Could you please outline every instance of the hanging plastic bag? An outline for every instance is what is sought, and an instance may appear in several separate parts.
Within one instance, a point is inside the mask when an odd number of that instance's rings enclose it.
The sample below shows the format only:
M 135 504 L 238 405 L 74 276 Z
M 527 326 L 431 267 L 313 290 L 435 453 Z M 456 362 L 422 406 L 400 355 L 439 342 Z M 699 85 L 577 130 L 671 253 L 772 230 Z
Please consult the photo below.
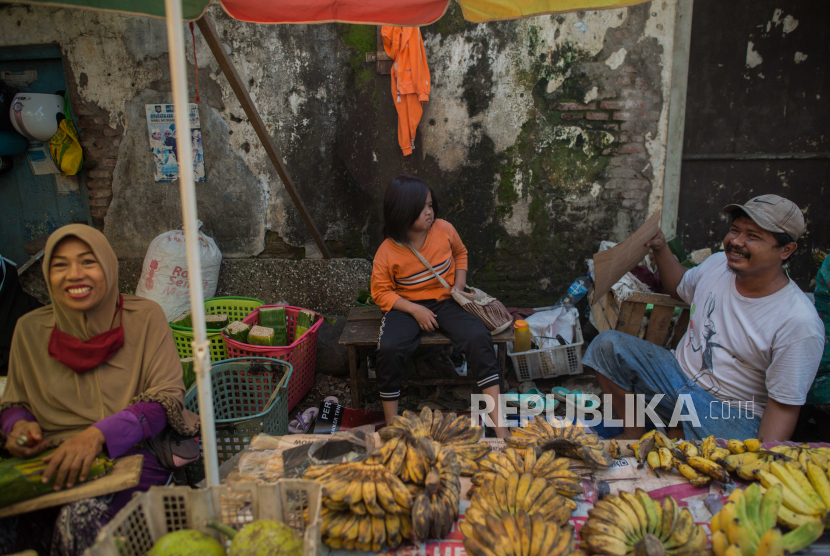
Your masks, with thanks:
M 81 169 L 83 162 L 83 155 L 77 131 L 72 120 L 71 111 L 68 95 L 65 95 L 64 113 L 57 114 L 58 130 L 50 141 L 50 152 L 54 162 L 63 176 L 69 176 L 76 175 Z
M 150 299 L 160 304 L 164 311 L 168 321 L 190 309 L 190 283 L 186 257 L 185 234 L 181 229 L 161 234 L 152 241 L 144 259 L 141 276 L 136 289 L 136 295 Z M 215 296 L 219 275 L 222 255 L 214 240 L 200 231 L 198 237 L 201 263 L 203 296 L 207 299 Z

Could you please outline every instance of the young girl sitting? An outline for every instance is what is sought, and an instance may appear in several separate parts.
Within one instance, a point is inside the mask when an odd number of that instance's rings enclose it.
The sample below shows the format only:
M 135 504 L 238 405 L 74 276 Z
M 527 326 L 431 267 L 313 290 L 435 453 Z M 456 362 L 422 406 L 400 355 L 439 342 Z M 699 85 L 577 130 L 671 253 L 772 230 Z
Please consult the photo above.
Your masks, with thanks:
M 464 291 L 467 271 L 467 251 L 453 226 L 445 220 L 437 219 L 438 202 L 432 189 L 425 181 L 415 176 L 403 174 L 394 178 L 387 189 L 384 201 L 384 233 L 387 239 L 381 244 L 374 258 L 371 286 L 373 300 L 385 313 L 380 329 L 377 353 L 377 380 L 386 421 L 390 423 L 397 414 L 405 361 L 419 345 L 421 332 L 439 329 L 452 341 L 453 347 L 463 353 L 482 393 L 497 400 L 500 392 L 498 366 L 490 334 L 481 320 L 463 309 L 410 249 L 410 245 L 422 255 L 454 290 Z M 500 425 L 497 402 L 489 415 L 494 424 Z M 496 433 L 500 438 L 507 435 L 506 427 L 496 426 Z

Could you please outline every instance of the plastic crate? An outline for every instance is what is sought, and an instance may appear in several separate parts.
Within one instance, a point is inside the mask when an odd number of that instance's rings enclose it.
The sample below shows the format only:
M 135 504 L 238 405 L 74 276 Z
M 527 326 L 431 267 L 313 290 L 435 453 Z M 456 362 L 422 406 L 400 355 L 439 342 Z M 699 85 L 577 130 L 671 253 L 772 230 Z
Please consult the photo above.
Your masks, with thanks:
M 580 324 L 577 319 L 575 326 L 574 342 L 568 345 L 521 352 L 517 354 L 512 352 L 510 344 L 508 344 L 507 353 L 511 360 L 518 381 L 523 382 L 535 379 L 546 378 L 551 378 L 563 375 L 574 375 L 582 373 L 582 352 L 583 338 Z
M 288 433 L 287 385 L 290 381 L 293 371 L 291 364 L 285 361 L 262 357 L 246 357 L 213 363 L 211 371 L 217 450 L 220 464 L 229 459 L 249 445 L 255 435 L 262 433 L 274 436 L 282 436 Z M 196 383 L 188 391 L 185 397 L 185 409 L 199 414 L 199 404 Z M 275 365 L 283 375 L 276 380 L 274 376 Z M 252 365 L 262 364 L 262 370 L 253 370 Z M 268 402 L 276 391 L 272 405 L 266 409 Z M 201 460 L 190 466 L 201 466 Z M 197 475 L 198 470 L 190 469 Z
M 168 533 L 183 529 L 193 529 L 211 535 L 221 543 L 227 542 L 226 537 L 205 525 L 208 520 L 215 519 L 238 530 L 253 521 L 262 519 L 282 521 L 304 538 L 303 556 L 319 556 L 321 543 L 321 507 L 322 485 L 313 481 L 294 479 L 283 479 L 274 484 L 243 483 L 231 486 L 218 486 L 197 490 L 186 487 L 152 487 L 149 491 L 136 496 L 99 532 L 95 544 L 84 554 L 94 556 L 140 556 L 146 554 L 159 539 Z
M 317 316 L 316 321 L 308 331 L 298 340 L 294 339 L 297 317 L 302 308 L 298 307 L 279 305 L 266 305 L 261 307 L 285 307 L 286 313 L 287 336 L 291 342 L 288 346 L 272 347 L 245 344 L 223 336 L 227 346 L 228 357 L 237 357 L 259 356 L 283 360 L 291 364 L 294 369 L 292 379 L 288 385 L 288 398 L 287 411 L 293 409 L 314 384 L 318 332 L 323 322 L 322 316 L 315 312 Z M 259 308 L 242 320 L 253 327 L 258 321 L 258 314 Z
M 215 297 L 204 301 L 205 315 L 227 314 L 230 322 L 243 319 L 264 303 L 258 299 L 243 297 Z M 180 358 L 194 357 L 192 345 L 194 337 L 193 329 L 170 324 L 174 339 Z M 227 359 L 226 346 L 220 331 L 206 334 L 210 345 L 209 349 L 211 362 L 215 362 Z

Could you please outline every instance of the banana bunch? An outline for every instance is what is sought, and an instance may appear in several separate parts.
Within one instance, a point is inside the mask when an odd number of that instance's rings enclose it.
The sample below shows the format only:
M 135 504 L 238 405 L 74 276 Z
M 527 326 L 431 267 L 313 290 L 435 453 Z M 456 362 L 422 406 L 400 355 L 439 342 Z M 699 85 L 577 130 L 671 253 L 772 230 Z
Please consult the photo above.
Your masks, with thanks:
M 321 510 L 322 522 L 322 539 L 329 547 L 336 549 L 359 550 L 365 552 L 379 552 L 385 547 L 395 548 L 400 545 L 403 540 L 410 538 L 412 532 L 411 517 L 408 513 L 394 514 L 386 514 L 382 517 L 367 515 L 362 516 L 348 511 L 335 511 L 325 507 Z
M 500 516 L 508 514 L 516 515 L 523 510 L 529 515 L 540 514 L 548 521 L 554 522 L 561 526 L 566 524 L 577 505 L 574 501 L 559 494 L 556 487 L 545 478 L 514 471 L 506 477 L 500 473 L 495 474 L 495 478 L 488 488 L 479 488 L 473 493 L 470 506 L 465 515 L 474 519 L 485 515 Z
M 816 541 L 823 534 L 824 526 L 821 520 L 813 518 L 791 531 L 785 534 L 775 527 L 783 508 L 784 488 L 778 483 L 765 490 L 755 482 L 745 490 L 735 489 L 729 496 L 728 501 L 712 518 L 710 525 L 712 533 L 712 549 L 716 556 L 781 556 L 799 551 Z
M 380 450 L 385 465 L 394 473 L 407 482 L 422 484 L 428 471 L 424 467 L 422 458 L 417 455 L 417 439 L 428 438 L 450 447 L 457 454 L 462 476 L 471 476 L 478 470 L 477 461 L 491 450 L 487 444 L 479 443 L 484 433 L 483 427 L 472 427 L 470 417 L 466 415 L 444 414 L 439 410 L 433 411 L 428 407 L 424 407 L 419 414 L 406 410 L 402 415 L 396 416 L 391 425 L 380 430 L 379 435 L 386 442 Z
M 326 487 L 322 512 L 323 522 L 322 533 L 324 542 L 333 548 L 340 548 L 379 551 L 385 546 L 396 547 L 405 539 L 410 537 L 412 531 L 410 512 L 414 502 L 409 491 L 400 479 L 389 471 L 379 462 L 379 458 L 371 457 L 365 462 L 353 462 L 340 464 L 310 467 L 302 477 L 318 481 Z
M 575 556 L 583 553 L 575 548 L 575 538 L 573 529 L 570 525 L 561 527 L 554 523 L 547 522 L 542 514 L 537 513 L 530 515 L 522 509 L 515 515 L 505 514 L 500 518 L 488 514 L 474 520 L 469 516 L 458 524 L 464 536 L 463 544 L 469 556 Z
M 669 471 L 673 468 L 677 469 L 694 487 L 706 487 L 712 479 L 725 483 L 732 482 L 729 473 L 716 460 L 730 453 L 726 449 L 718 448 L 714 436 L 710 436 L 701 442 L 700 447 L 691 442 L 681 441 L 676 443 L 655 429 L 644 434 L 636 443 L 628 446 L 633 450 L 638 461 L 647 465 L 656 472 L 658 470 Z
M 770 449 L 770 451 L 780 454 L 781 459 L 787 458 L 804 472 L 806 472 L 807 462 L 811 461 L 817 465 L 826 472 L 830 469 L 830 448 L 826 447 L 811 447 L 805 444 L 793 447 L 780 445 Z
M 636 493 L 621 492 L 619 496 L 607 496 L 600 500 L 588 511 L 589 517 L 581 529 L 582 546 L 593 553 L 620 556 L 631 554 L 665 555 L 674 556 L 703 554 L 707 544 L 707 536 L 703 527 L 695 524 L 692 516 L 687 508 L 680 509 L 672 497 L 666 496 L 661 504 L 652 500 L 644 490 L 637 489 Z
M 412 508 L 412 528 L 415 538 L 422 541 L 428 538 L 446 538 L 458 516 L 460 497 L 459 466 L 455 452 L 437 442 L 421 436 L 418 441 L 421 452 L 431 467 L 425 479 L 423 491 L 415 498 Z
M 808 463 L 816 464 L 825 474 L 830 468 L 830 448 L 824 447 L 811 448 L 807 444 L 794 447 L 781 445 L 773 447 L 768 450 L 760 449 L 760 441 L 756 439 L 750 439 L 742 443 L 747 449 L 741 452 L 741 442 L 734 440 L 730 440 L 730 449 L 732 453 L 724 459 L 724 466 L 746 480 L 757 480 L 759 471 L 770 472 L 770 462 L 788 463 L 803 473 L 807 473 Z M 759 445 L 755 450 L 750 448 Z M 751 442 L 750 447 L 746 445 Z
M 496 452 L 491 452 L 477 464 L 481 470 L 472 477 L 473 487 L 470 491 L 471 495 L 478 487 L 491 488 L 498 474 L 507 479 L 513 472 L 524 473 L 529 473 L 535 477 L 540 477 L 546 479 L 560 495 L 572 498 L 583 493 L 579 475 L 568 469 L 571 461 L 567 458 L 556 458 L 553 451 L 544 452 L 537 460 L 537 452 L 532 449 L 525 449 L 524 456 L 519 451 L 508 447 L 504 453 Z
M 532 420 L 528 420 L 526 428 L 512 428 L 512 436 L 507 437 L 505 441 L 508 446 L 518 450 L 524 450 L 538 446 L 544 451 L 554 450 L 562 456 L 581 459 L 588 464 L 594 467 L 610 467 L 615 459 L 609 453 L 605 451 L 597 435 L 586 433 L 583 425 L 572 422 L 564 424 L 556 419 L 552 425 L 544 416 L 538 415 Z
M 807 462 L 806 473 L 802 472 L 797 466 L 790 462 L 780 462 L 774 461 L 769 464 L 769 471 L 760 470 L 755 474 L 766 489 L 771 489 L 777 485 L 781 485 L 783 492 L 783 498 L 782 505 L 778 512 L 778 522 L 788 528 L 795 529 L 818 518 L 822 521 L 826 520 L 830 506 L 830 479 L 820 466 L 811 461 Z

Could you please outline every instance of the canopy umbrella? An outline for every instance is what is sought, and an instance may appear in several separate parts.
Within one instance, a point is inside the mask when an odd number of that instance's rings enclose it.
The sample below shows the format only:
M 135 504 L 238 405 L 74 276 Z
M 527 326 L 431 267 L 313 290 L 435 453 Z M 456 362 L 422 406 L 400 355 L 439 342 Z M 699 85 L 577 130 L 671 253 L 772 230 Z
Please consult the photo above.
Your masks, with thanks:
M 270 24 L 307 24 L 333 22 L 401 26 L 420 26 L 432 24 L 443 16 L 452 0 L 345 0 L 282 0 L 278 2 L 271 0 L 217 0 L 231 17 L 241 21 Z M 521 18 L 549 14 L 585 10 L 599 10 L 625 7 L 646 2 L 651 0 L 457 0 L 462 8 L 465 19 L 474 23 Z M 30 0 L 26 3 L 36 3 L 85 8 L 144 15 L 163 18 L 168 13 L 165 9 L 166 2 L 161 0 Z M 203 16 L 211 0 L 181 0 L 182 20 L 195 21 Z
M 212 24 L 204 13 L 212 0 L 28 0 L 29 3 L 93 9 L 156 17 L 166 17 L 172 89 L 175 108 L 175 124 L 177 129 L 189 129 L 189 109 L 183 21 L 197 20 L 210 47 L 223 69 L 308 228 L 324 255 L 328 258 L 327 249 L 285 171 L 273 143 L 225 51 L 221 47 Z M 217 0 L 231 17 L 244 21 L 273 24 L 333 22 L 399 26 L 419 26 L 432 24 L 443 16 L 451 0 L 283 0 Z M 212 391 L 202 288 L 190 288 L 190 298 L 194 329 L 194 362 L 201 421 L 201 433 L 207 486 L 219 485 L 219 478 Z M 466 20 L 477 23 L 575 11 L 619 8 L 646 2 L 651 0 L 458 0 Z M 187 240 L 198 237 L 198 233 L 191 137 L 185 133 L 176 139 L 183 142 L 179 149 L 179 180 L 185 235 Z M 188 272 L 192 284 L 202 284 L 199 241 L 186 241 Z

